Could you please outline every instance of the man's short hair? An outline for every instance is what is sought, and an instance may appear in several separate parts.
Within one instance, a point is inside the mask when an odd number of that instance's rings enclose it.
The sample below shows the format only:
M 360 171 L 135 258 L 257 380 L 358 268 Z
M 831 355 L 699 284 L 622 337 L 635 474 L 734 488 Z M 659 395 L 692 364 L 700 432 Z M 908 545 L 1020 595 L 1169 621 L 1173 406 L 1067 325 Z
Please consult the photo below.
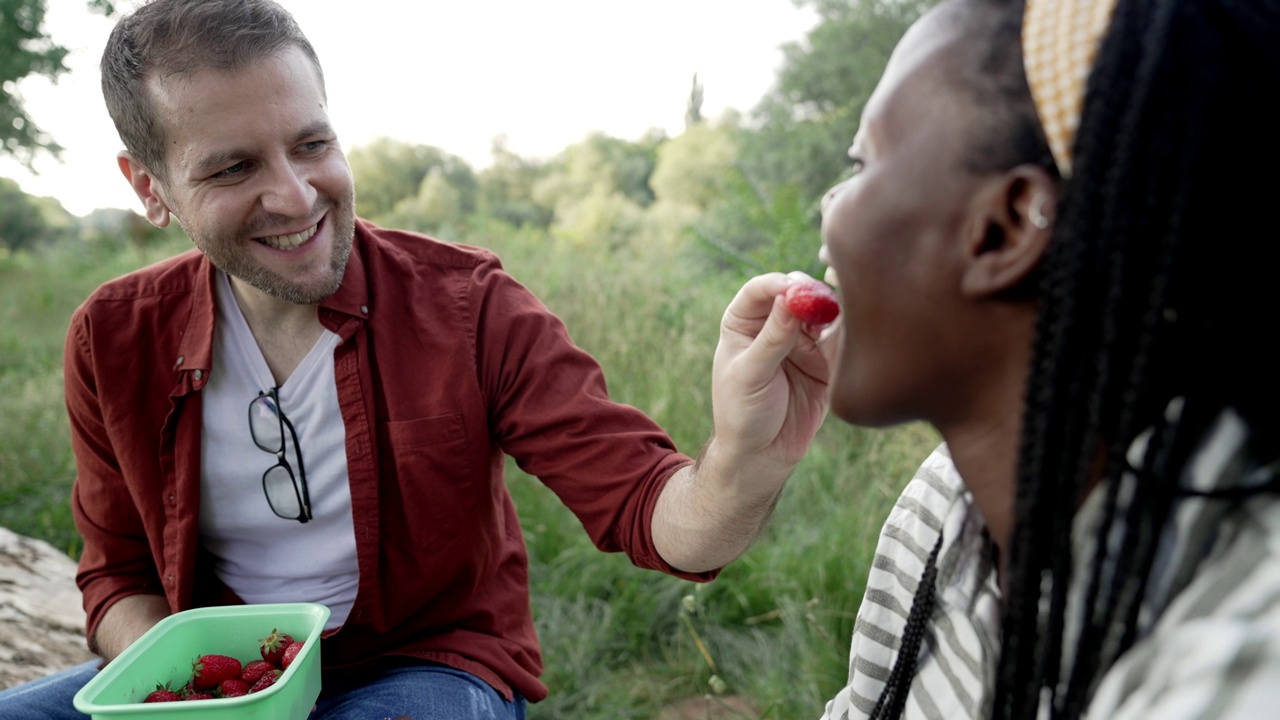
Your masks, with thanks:
M 186 75 L 208 69 L 230 72 L 294 46 L 301 49 L 314 63 L 323 88 L 323 73 L 314 49 L 290 13 L 273 0 L 154 0 L 122 18 L 110 34 L 101 61 L 102 87 L 107 109 L 127 150 L 151 172 L 164 180 L 167 171 L 165 129 L 146 84 L 150 78 Z

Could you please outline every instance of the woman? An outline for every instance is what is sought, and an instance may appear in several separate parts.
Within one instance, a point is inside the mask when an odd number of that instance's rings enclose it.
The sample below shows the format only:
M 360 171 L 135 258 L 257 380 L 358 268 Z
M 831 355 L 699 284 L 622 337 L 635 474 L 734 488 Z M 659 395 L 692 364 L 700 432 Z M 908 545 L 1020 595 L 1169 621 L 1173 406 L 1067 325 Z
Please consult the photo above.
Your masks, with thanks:
M 948 0 L 920 20 L 903 38 L 870 100 L 850 153 L 856 173 L 824 199 L 822 255 L 842 298 L 842 315 L 823 341 L 835 346 L 831 409 L 846 422 L 879 426 L 920 418 L 936 426 L 946 442 L 913 478 L 886 524 L 855 629 L 848 686 L 827 706 L 826 718 L 1164 718 L 1273 716 L 1280 701 L 1280 505 L 1277 501 L 1277 375 L 1267 336 L 1280 243 L 1271 207 L 1280 195 L 1280 140 L 1262 103 L 1280 81 L 1280 3 L 1219 0 L 1031 0 Z M 775 294 L 785 279 L 754 280 L 739 298 Z

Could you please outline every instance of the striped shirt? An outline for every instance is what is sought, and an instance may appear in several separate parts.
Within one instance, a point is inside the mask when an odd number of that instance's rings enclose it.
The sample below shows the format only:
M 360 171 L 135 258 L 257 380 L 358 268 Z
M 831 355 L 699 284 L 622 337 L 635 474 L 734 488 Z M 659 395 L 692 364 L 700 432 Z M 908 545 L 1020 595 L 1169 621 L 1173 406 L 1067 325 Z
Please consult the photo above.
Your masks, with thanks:
M 1141 638 L 1106 672 L 1086 714 L 1090 719 L 1280 718 L 1280 500 L 1274 493 L 1254 495 L 1241 504 L 1215 499 L 1182 500 L 1163 540 L 1143 608 Z M 848 683 L 827 706 L 822 720 L 855 720 L 867 718 L 884 688 L 929 551 L 942 533 L 933 609 L 903 717 L 912 720 L 951 720 L 990 717 L 1000 640 L 1000 599 L 992 543 L 944 444 L 932 453 L 907 485 L 883 527 L 852 637 Z M 1184 483 L 1201 490 L 1256 483 L 1258 468 L 1250 468 L 1244 451 L 1245 425 L 1228 412 L 1219 421 L 1192 462 Z M 1103 492 L 1093 492 L 1077 514 L 1072 533 L 1077 576 L 1085 571 L 1102 511 Z M 1080 607 L 1083 582 L 1074 582 L 1068 607 Z
M 853 632 L 848 683 L 827 706 L 824 720 L 853 720 L 870 716 L 894 663 L 916 589 L 929 554 L 941 532 L 944 540 L 938 555 L 934 606 L 904 714 L 904 718 L 979 718 L 989 715 L 999 649 L 1000 596 L 997 581 L 994 550 L 982 521 L 944 445 L 930 455 L 904 489 L 882 529 Z

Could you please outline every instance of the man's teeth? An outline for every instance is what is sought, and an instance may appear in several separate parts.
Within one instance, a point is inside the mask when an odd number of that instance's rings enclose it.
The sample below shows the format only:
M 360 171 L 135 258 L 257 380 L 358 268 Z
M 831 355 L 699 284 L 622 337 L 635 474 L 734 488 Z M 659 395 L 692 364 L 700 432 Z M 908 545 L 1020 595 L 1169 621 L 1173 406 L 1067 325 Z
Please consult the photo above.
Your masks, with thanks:
M 288 250 L 295 249 L 308 240 L 316 233 L 318 225 L 314 225 L 299 233 L 270 237 L 257 238 L 262 243 L 279 250 Z
M 827 267 L 824 273 L 824 279 L 826 283 L 834 287 L 839 288 L 839 283 L 835 272 L 832 267 Z

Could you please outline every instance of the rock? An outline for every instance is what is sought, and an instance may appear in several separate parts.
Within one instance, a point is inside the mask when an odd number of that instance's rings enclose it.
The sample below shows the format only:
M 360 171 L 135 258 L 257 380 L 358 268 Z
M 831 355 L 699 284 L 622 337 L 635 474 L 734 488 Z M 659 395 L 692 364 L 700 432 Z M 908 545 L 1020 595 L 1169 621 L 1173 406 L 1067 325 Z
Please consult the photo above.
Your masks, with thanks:
M 0 526 L 0 689 L 4 689 L 88 660 L 94 657 L 87 649 L 84 634 L 85 617 L 79 590 L 74 581 L 77 564 L 66 555 L 44 541 L 19 535 Z

